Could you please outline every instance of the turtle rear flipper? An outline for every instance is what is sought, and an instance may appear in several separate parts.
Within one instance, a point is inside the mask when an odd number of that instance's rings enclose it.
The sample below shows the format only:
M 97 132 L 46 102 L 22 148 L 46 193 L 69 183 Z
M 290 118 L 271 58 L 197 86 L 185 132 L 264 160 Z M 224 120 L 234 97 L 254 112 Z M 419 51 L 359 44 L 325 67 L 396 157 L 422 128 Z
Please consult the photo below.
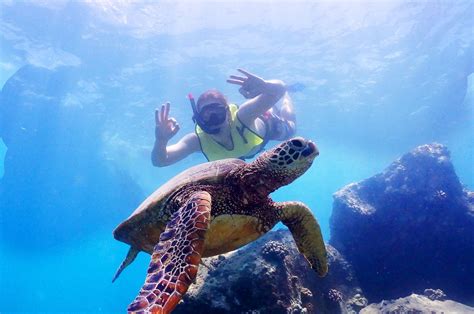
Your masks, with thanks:
M 117 270 L 112 280 L 112 283 L 117 279 L 123 270 L 133 262 L 140 251 L 140 250 L 132 246 L 131 246 L 128 252 L 126 257 Z
M 128 308 L 128 312 L 142 311 L 156 313 L 170 313 L 178 303 L 196 277 L 204 246 L 205 234 L 209 226 L 211 206 L 211 196 L 206 192 L 197 192 L 192 195 L 189 201 L 182 206 L 178 211 L 174 213 L 160 237 L 160 241 L 154 248 L 145 282 L 138 295 Z
M 325 246 L 319 225 L 311 211 L 307 206 L 300 202 L 284 202 L 276 204 L 280 210 L 280 219 L 289 229 L 293 236 L 299 251 L 303 254 L 310 264 L 313 269 L 321 276 L 325 276 L 328 270 L 327 261 L 327 255 Z

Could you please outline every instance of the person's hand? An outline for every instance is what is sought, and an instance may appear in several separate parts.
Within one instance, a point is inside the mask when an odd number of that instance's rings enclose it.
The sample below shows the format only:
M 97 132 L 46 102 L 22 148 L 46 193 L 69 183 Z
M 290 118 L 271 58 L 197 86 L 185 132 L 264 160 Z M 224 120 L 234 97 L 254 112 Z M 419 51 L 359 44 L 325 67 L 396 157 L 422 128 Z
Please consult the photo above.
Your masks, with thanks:
M 169 118 L 170 104 L 171 103 L 167 102 L 161 106 L 161 109 L 155 109 L 155 136 L 157 140 L 160 140 L 166 143 L 178 132 L 180 128 L 178 122 L 173 118 Z
M 241 87 L 239 91 L 245 98 L 250 99 L 255 97 L 263 93 L 266 87 L 266 83 L 264 79 L 261 78 L 242 69 L 238 69 L 239 72 L 243 73 L 246 77 L 231 75 L 227 82 L 233 84 L 240 85 Z

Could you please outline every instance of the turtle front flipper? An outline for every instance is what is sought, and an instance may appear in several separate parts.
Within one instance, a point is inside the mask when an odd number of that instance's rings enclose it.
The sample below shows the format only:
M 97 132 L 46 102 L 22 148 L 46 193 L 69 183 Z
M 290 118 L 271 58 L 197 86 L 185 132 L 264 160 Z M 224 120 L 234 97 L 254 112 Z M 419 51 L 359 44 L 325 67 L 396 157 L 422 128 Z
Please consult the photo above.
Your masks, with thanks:
M 281 221 L 288 227 L 293 236 L 299 251 L 303 254 L 310 264 L 313 269 L 321 276 L 325 276 L 328 270 L 327 261 L 327 255 L 319 224 L 307 206 L 300 202 L 281 202 L 283 203 L 276 203 Z
M 205 234 L 209 226 L 211 206 L 211 196 L 206 192 L 197 192 L 192 195 L 189 201 L 184 204 L 178 211 L 173 214 L 164 231 L 160 236 L 159 243 L 155 245 L 145 282 L 138 295 L 128 308 L 128 312 L 164 313 L 170 313 L 178 303 L 196 277 L 204 245 Z

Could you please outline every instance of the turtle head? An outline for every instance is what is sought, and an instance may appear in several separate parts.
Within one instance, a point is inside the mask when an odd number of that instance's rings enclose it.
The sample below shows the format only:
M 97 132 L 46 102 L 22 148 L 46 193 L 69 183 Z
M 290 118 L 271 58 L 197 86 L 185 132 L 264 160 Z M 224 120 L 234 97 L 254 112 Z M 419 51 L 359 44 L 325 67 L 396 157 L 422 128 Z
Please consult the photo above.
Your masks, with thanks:
M 265 153 L 261 158 L 266 160 L 267 166 L 266 165 L 267 171 L 271 172 L 273 176 L 278 177 L 283 183 L 283 185 L 288 184 L 303 174 L 312 164 L 315 157 L 319 155 L 319 151 L 314 143 L 301 137 L 295 137 L 284 142 Z
M 296 137 L 286 141 L 271 149 L 265 152 L 249 165 L 249 169 L 253 169 L 253 175 L 247 177 L 251 181 L 247 184 L 251 186 L 262 195 L 271 193 L 282 186 L 289 184 L 308 170 L 312 164 L 315 157 L 319 155 L 319 151 L 314 143 L 301 137 Z

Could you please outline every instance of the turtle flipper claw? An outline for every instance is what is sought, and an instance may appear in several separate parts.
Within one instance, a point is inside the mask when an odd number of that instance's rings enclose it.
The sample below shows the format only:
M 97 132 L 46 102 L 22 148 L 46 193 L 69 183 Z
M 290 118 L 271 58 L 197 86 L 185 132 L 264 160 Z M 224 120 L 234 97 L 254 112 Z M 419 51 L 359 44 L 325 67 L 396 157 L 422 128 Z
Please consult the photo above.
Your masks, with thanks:
M 160 241 L 154 248 L 145 282 L 138 295 L 128 308 L 128 312 L 164 313 L 171 313 L 196 277 L 203 250 L 205 234 L 209 226 L 211 206 L 211 196 L 206 192 L 198 192 L 193 194 L 189 201 L 174 213 L 160 237 Z

